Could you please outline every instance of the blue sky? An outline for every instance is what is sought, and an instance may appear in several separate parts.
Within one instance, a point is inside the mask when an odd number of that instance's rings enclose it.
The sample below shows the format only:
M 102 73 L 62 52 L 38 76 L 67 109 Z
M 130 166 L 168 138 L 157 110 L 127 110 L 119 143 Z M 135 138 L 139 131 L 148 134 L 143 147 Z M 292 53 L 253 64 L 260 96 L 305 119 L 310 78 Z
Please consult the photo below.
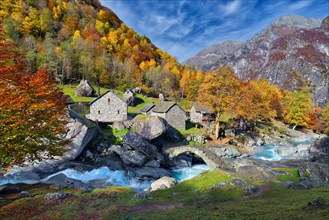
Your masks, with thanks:
M 158 47 L 168 52 L 174 56 L 181 62 L 191 57 L 201 50 L 212 45 L 228 40 L 244 41 L 249 39 L 268 25 L 275 19 L 281 16 L 298 14 L 303 16 L 324 19 L 329 13 L 329 5 L 328 0 L 289 0 L 285 1 L 279 0 L 101 0 L 102 4 L 115 12 L 128 26 L 133 28 L 137 32 L 148 37 Z

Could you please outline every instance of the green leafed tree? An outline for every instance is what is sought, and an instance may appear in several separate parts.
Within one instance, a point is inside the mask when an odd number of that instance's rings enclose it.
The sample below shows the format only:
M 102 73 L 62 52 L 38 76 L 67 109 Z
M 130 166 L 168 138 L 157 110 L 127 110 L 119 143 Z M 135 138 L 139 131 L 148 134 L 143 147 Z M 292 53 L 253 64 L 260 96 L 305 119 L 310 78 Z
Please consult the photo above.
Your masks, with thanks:
M 305 127 L 309 127 L 311 123 L 311 119 L 310 116 L 314 111 L 314 105 L 312 101 L 312 95 L 308 89 L 304 87 L 297 91 L 291 92 L 287 92 L 285 97 L 284 98 L 284 121 L 292 125 L 294 130 L 297 126 Z

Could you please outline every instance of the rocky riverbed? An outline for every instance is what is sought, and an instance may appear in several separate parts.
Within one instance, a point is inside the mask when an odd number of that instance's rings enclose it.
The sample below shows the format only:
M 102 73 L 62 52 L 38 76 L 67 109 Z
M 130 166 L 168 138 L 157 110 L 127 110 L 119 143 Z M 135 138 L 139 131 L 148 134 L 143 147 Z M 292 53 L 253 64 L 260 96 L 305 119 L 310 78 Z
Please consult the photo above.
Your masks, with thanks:
M 153 181 L 165 177 L 173 177 L 180 181 L 190 178 L 208 169 L 204 159 L 190 152 L 186 152 L 173 158 L 169 158 L 164 149 L 186 143 L 186 139 L 177 131 L 169 126 L 165 121 L 158 118 L 140 118 L 126 135 L 122 139 L 122 143 L 116 144 L 109 143 L 109 136 L 99 133 L 98 129 L 91 126 L 87 127 L 78 120 L 72 121 L 67 137 L 74 140 L 67 146 L 68 150 L 63 157 L 47 158 L 40 163 L 27 164 L 23 167 L 14 167 L 7 173 L 0 177 L 0 192 L 7 189 L 18 183 L 35 184 L 44 184 L 61 189 L 67 187 L 78 188 L 88 191 L 110 185 L 129 186 L 138 190 L 150 188 Z M 310 132 L 293 131 L 289 129 L 279 135 L 248 135 L 248 133 L 241 133 L 237 136 L 227 145 L 223 145 L 208 147 L 207 150 L 218 157 L 223 159 L 234 175 L 239 175 L 245 178 L 255 178 L 269 180 L 282 173 L 275 171 L 271 167 L 299 166 L 300 172 L 305 177 L 305 181 L 299 187 L 310 187 L 328 184 L 328 158 L 329 138 Z M 265 160 L 275 160 L 279 163 L 263 162 Z M 241 152 L 242 146 L 245 151 Z M 152 132 L 147 132 L 145 128 Z

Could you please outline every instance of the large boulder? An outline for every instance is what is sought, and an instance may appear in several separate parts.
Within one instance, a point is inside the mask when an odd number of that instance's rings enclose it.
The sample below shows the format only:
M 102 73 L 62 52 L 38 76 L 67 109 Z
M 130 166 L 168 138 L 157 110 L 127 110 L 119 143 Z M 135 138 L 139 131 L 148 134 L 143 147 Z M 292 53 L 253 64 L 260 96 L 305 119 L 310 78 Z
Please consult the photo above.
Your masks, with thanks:
M 284 157 L 291 157 L 295 156 L 298 151 L 299 150 L 295 147 L 293 146 L 289 146 L 290 145 L 286 146 L 281 146 L 279 147 L 277 153 L 278 151 L 278 154 Z
M 311 145 L 310 149 L 310 153 L 312 153 L 314 157 L 324 157 L 329 158 L 329 136 L 325 137 L 324 137 L 316 141 Z
M 141 152 L 146 155 L 150 158 L 153 159 L 153 158 L 157 158 L 157 147 L 149 143 L 148 140 L 139 134 L 135 132 L 129 131 L 123 138 L 123 142 L 128 145 L 135 150 Z
M 91 97 L 95 95 L 96 93 L 95 89 L 92 87 L 91 83 L 87 80 L 81 80 L 79 85 L 77 87 L 75 93 L 76 96 L 82 96 Z
M 128 151 L 124 153 L 123 153 L 121 157 L 123 161 L 126 165 L 135 166 L 141 167 L 147 161 L 147 157 L 139 151 L 134 150 L 132 151 Z
M 77 120 L 73 122 L 68 124 L 68 126 L 67 126 L 69 130 L 65 138 L 66 139 L 70 139 L 71 141 L 70 143 L 65 146 L 66 150 L 67 151 L 63 154 L 62 158 L 66 160 L 75 160 L 83 151 L 92 139 L 98 135 L 98 129 L 95 127 L 88 127 L 84 125 Z
M 163 168 L 149 167 L 143 167 L 139 168 L 127 167 L 128 172 L 128 176 L 141 179 L 142 180 L 147 180 L 158 179 L 164 176 L 170 176 L 171 174 L 172 173 L 168 170 Z
M 151 184 L 151 191 L 153 191 L 165 188 L 170 188 L 176 185 L 177 183 L 176 179 L 166 176 L 163 177 L 157 180 Z
M 85 186 L 85 185 L 82 181 L 70 178 L 65 175 L 66 174 L 61 173 L 47 179 L 41 182 L 51 185 L 54 187 L 61 189 L 67 188 L 68 187 L 78 189 L 76 188 L 81 188 Z
M 232 165 L 233 165 L 235 171 L 234 173 L 239 176 L 249 179 L 263 180 L 265 181 L 272 180 L 270 181 L 276 180 L 276 176 L 278 175 L 278 172 L 272 169 L 272 168 L 262 164 L 260 164 L 255 161 L 243 158 L 239 158 L 235 159 Z
M 298 170 L 300 176 L 303 180 L 301 181 L 302 185 L 307 186 L 307 188 L 322 186 L 328 186 L 329 184 L 329 165 L 328 163 L 308 162 L 304 162 L 299 165 Z
M 214 152 L 217 156 L 222 157 L 234 158 L 239 157 L 243 154 L 239 152 L 239 151 L 232 147 L 228 147 L 229 146 L 225 147 L 213 147 L 207 148 L 211 151 Z
M 139 134 L 148 140 L 152 140 L 160 136 L 166 132 L 168 128 L 168 126 L 165 120 L 159 117 L 140 115 L 136 117 L 135 117 L 133 121 L 133 125 L 131 129 L 133 131 Z

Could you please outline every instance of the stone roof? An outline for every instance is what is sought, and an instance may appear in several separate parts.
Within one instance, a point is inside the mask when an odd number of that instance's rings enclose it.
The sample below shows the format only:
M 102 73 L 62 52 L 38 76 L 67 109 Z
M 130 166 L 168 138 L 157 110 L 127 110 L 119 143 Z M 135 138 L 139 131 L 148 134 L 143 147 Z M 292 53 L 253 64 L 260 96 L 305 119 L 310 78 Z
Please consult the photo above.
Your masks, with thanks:
M 123 101 L 121 102 L 127 103 L 118 96 L 110 90 L 108 91 L 95 99 L 91 102 L 88 104 L 91 105 L 100 99 L 104 96 L 109 93 L 111 93 L 117 97 L 119 99 Z
M 145 112 L 146 113 L 150 111 L 155 105 L 154 103 L 147 103 L 149 104 L 145 104 L 141 109 L 140 112 Z
M 174 105 L 177 105 L 177 103 L 173 102 L 161 102 L 157 104 L 152 110 L 154 112 L 161 113 L 165 113 L 169 111 Z
M 204 113 L 209 114 L 215 113 L 213 111 L 209 110 L 209 108 L 207 106 L 198 104 L 194 104 L 193 107 L 194 107 L 196 112 Z

